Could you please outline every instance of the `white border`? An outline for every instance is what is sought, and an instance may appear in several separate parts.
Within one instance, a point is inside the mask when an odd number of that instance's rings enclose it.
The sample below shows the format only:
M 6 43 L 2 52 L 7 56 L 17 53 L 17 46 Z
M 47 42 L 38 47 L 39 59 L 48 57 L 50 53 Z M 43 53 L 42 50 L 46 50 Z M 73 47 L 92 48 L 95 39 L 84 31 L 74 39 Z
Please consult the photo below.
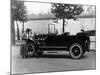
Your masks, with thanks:
M 9 74 L 10 68 L 10 0 L 1 0 L 0 3 L 0 75 L 5 75 Z M 65 74 L 70 75 L 76 75 L 74 74 L 81 75 L 79 74 L 84 75 L 99 75 L 100 65 L 100 60 L 99 62 L 100 58 L 99 59 L 100 55 L 100 49 L 99 45 L 100 39 L 100 32 L 99 34 L 100 30 L 100 17 L 99 19 L 100 13 L 100 4 L 99 0 L 29 0 L 32 1 L 36 1 L 49 2 L 53 2 L 64 3 L 68 3 L 81 4 L 96 5 L 96 29 L 97 33 L 96 38 L 96 47 L 97 59 L 96 64 L 97 62 L 97 67 L 96 65 L 97 69 L 96 70 L 80 71 L 75 71 L 59 72 L 47 73 L 33 74 L 35 75 L 52 75 L 50 74 L 55 75 L 67 75 Z M 32 75 L 32 74 L 28 74 L 31 75 Z

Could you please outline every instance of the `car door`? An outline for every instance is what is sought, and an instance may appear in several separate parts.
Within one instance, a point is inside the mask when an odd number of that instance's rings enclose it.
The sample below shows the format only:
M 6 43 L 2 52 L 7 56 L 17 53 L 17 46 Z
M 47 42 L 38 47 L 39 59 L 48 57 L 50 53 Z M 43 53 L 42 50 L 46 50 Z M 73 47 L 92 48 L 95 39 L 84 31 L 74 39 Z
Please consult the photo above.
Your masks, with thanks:
M 47 40 L 46 41 L 46 45 L 49 46 L 64 46 L 65 44 L 65 37 L 61 35 L 51 35 L 53 36 L 48 36 Z

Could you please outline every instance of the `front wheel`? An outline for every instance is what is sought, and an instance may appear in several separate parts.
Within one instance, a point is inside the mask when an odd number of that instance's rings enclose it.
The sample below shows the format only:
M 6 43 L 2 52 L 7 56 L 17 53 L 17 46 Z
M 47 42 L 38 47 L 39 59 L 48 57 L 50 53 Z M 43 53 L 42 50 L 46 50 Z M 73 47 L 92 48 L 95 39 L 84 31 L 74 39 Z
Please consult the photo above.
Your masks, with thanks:
M 26 54 L 25 52 L 26 57 L 34 56 L 36 52 L 36 48 L 34 44 L 30 42 L 27 44 L 26 45 Z
M 82 57 L 83 55 L 83 48 L 81 44 L 77 43 L 73 43 L 70 47 L 69 52 L 70 56 L 75 59 L 78 59 Z

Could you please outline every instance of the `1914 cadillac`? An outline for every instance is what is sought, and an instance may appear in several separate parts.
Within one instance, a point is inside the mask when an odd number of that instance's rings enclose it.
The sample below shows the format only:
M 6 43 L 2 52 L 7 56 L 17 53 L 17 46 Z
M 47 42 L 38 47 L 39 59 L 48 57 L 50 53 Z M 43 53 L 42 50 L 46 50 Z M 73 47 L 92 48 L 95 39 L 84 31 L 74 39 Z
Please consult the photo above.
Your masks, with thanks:
M 44 51 L 58 50 L 57 51 L 59 50 L 60 51 L 64 50 L 69 52 L 69 54 L 72 58 L 77 59 L 81 58 L 85 53 L 87 51 L 89 51 L 90 41 L 90 39 L 85 33 L 81 32 L 79 33 L 76 34 L 78 35 L 68 35 L 68 33 L 60 34 L 61 35 L 51 34 L 47 34 L 41 35 L 43 34 L 37 35 L 36 35 L 32 38 L 34 39 L 25 39 L 23 45 L 22 43 L 20 53 L 23 58 L 29 57 L 32 56 L 42 55 Z

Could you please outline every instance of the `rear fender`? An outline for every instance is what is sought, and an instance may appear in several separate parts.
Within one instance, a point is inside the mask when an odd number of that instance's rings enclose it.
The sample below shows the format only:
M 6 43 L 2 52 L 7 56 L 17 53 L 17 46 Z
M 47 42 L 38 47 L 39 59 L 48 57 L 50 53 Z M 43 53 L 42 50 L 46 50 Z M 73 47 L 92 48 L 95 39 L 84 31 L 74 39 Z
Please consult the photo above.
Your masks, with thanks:
M 71 41 L 68 46 L 68 51 L 70 47 L 73 43 L 79 43 L 82 47 L 84 52 L 85 50 L 86 52 L 85 45 L 84 41 L 79 39 L 74 39 L 76 40 Z

